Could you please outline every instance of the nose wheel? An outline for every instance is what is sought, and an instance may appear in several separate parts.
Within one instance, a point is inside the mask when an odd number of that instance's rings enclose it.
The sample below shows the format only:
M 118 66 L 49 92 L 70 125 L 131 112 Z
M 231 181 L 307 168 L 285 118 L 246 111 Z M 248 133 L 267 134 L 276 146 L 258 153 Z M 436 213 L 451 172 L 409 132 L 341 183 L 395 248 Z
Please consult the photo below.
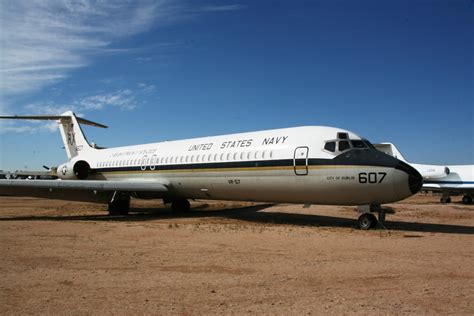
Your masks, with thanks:
M 377 219 L 374 214 L 369 213 L 365 213 L 361 215 L 360 215 L 358 219 L 358 228 L 362 230 L 367 230 L 375 227 L 377 223 Z
M 362 230 L 366 230 L 378 227 L 384 228 L 385 216 L 386 214 L 384 209 L 382 209 L 380 205 L 364 205 L 358 207 L 358 210 L 361 214 L 358 219 L 357 224 L 358 228 Z M 378 213 L 378 218 L 376 217 L 374 213 Z

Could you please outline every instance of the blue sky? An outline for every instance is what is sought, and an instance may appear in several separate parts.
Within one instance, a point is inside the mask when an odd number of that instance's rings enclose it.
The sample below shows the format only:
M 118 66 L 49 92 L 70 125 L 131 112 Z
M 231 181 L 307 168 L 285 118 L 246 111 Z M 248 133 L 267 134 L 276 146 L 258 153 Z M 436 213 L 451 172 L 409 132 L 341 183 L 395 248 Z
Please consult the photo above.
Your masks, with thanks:
M 474 164 L 473 67 L 473 6 L 471 0 L 429 1 L 422 0 L 372 1 L 110 1 L 24 1 L 0 1 L 0 114 L 59 114 L 69 108 L 89 119 L 109 125 L 109 129 L 84 128 L 89 140 L 103 146 L 116 146 L 273 128 L 307 125 L 324 125 L 346 128 L 375 142 L 391 141 L 413 162 L 444 164 Z M 43 165 L 54 166 L 67 160 L 57 128 L 50 123 L 1 121 L 0 126 L 0 170 L 39 169 Z

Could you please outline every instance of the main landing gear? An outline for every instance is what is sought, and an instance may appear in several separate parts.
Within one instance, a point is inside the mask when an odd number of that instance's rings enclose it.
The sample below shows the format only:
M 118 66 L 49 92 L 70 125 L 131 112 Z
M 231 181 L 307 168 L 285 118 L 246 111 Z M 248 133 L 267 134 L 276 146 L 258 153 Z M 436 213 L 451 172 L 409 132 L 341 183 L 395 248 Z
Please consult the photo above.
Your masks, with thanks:
M 472 200 L 473 200 L 471 196 L 469 195 L 464 195 L 462 199 L 462 203 L 465 204 L 472 204 Z
M 130 207 L 130 195 L 128 194 L 115 191 L 110 202 L 109 201 L 108 207 L 109 215 L 127 215 L 129 211 Z
M 378 205 L 365 205 L 363 206 L 359 206 L 358 209 L 359 213 L 363 213 L 359 216 L 357 224 L 359 229 L 366 230 L 377 227 L 377 225 L 382 227 L 385 220 L 385 211 Z M 378 212 L 378 218 L 373 214 L 374 212 Z
M 184 199 L 180 199 L 172 201 L 171 206 L 172 210 L 176 212 L 186 212 L 190 210 L 190 204 L 188 200 Z

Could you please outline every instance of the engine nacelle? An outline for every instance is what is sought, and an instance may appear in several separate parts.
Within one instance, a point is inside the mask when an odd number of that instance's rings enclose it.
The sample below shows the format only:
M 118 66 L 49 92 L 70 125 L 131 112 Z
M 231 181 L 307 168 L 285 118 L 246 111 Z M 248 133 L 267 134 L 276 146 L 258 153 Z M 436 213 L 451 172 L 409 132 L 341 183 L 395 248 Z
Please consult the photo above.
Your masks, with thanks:
M 90 173 L 90 166 L 85 160 L 80 160 L 75 162 L 70 162 L 63 164 L 58 167 L 57 172 L 58 178 L 66 180 L 73 180 L 78 179 L 82 180 L 87 179 Z
M 421 165 L 413 164 L 413 166 L 417 169 L 424 179 L 437 179 L 442 178 L 450 174 L 450 170 L 449 168 L 444 166 L 428 165 Z

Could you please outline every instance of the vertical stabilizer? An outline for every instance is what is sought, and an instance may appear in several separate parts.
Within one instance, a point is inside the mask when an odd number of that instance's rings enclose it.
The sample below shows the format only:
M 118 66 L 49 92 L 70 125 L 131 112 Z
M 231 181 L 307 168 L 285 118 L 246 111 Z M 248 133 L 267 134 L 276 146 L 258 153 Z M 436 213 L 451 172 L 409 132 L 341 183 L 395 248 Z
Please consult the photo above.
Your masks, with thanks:
M 88 142 L 79 124 L 75 115 L 72 111 L 68 111 L 60 115 L 61 116 L 58 121 L 60 131 L 66 152 L 69 159 L 78 155 L 79 153 L 88 151 L 93 149 Z
M 107 126 L 94 122 L 78 117 L 71 111 L 68 111 L 60 115 L 44 115 L 0 116 L 0 119 L 11 119 L 34 120 L 55 120 L 58 122 L 60 131 L 66 152 L 67 152 L 68 160 L 82 153 L 95 150 L 88 142 L 83 132 L 79 123 L 103 128 L 107 128 Z

